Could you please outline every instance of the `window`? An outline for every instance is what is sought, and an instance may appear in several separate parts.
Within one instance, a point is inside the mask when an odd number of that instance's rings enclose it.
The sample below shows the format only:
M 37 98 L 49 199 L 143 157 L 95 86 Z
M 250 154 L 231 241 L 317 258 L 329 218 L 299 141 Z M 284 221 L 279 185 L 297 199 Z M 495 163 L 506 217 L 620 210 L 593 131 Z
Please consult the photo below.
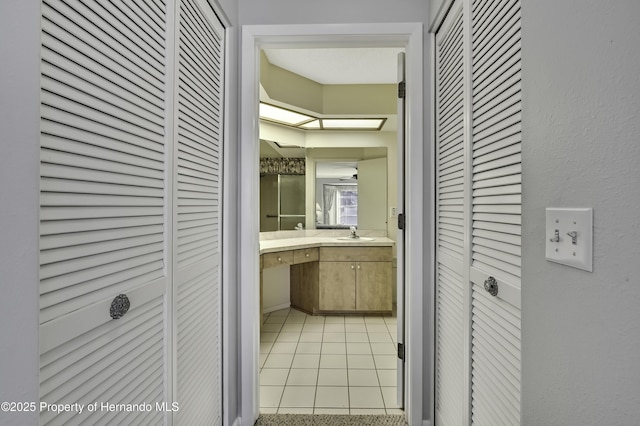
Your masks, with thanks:
M 358 200 L 358 195 L 357 184 L 325 184 L 323 187 L 323 194 L 325 207 L 324 214 L 324 223 L 327 225 L 334 225 L 357 226 L 357 220 L 358 214 L 357 210 Z

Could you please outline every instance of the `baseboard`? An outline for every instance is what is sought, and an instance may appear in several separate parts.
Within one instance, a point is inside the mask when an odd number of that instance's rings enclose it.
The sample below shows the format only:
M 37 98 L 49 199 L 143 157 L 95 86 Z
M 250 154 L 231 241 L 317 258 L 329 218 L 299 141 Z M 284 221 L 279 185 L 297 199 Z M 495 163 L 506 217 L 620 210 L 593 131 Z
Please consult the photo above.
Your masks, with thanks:
M 431 421 L 429 420 L 423 420 L 423 422 L 422 426 L 431 426 Z
M 280 310 L 289 308 L 290 307 L 290 303 L 284 303 L 282 304 L 270 307 L 263 307 L 263 314 L 264 314 Z

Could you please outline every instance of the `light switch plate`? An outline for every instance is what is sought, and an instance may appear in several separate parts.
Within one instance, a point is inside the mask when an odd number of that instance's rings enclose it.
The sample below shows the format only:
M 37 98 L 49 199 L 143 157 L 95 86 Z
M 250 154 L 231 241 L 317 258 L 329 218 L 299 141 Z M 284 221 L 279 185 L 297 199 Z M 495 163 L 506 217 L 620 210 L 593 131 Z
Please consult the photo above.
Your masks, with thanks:
M 593 246 L 593 208 L 546 208 L 546 217 L 545 254 L 547 260 L 592 272 Z

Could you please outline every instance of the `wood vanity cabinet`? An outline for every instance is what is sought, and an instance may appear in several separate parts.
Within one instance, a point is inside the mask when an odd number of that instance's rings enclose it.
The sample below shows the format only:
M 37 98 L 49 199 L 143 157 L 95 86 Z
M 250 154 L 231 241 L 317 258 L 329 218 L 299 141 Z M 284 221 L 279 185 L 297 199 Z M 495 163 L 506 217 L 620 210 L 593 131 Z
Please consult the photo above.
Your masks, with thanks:
M 326 311 L 331 312 L 339 311 L 346 312 L 354 311 L 371 312 L 392 312 L 392 253 L 390 247 L 321 247 L 319 255 L 319 284 L 318 307 L 320 312 Z
M 290 269 L 290 300 L 291 306 L 310 314 L 317 312 L 318 300 L 318 263 L 319 253 L 318 248 L 311 248 L 307 249 L 293 250 L 293 264 Z

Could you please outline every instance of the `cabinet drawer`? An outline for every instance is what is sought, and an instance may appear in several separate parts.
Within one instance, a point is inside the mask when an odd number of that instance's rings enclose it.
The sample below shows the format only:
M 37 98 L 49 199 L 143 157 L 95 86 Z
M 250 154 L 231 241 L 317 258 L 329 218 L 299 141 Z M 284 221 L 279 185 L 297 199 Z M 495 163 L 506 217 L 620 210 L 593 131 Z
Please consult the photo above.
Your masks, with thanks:
M 306 249 L 299 249 L 293 251 L 293 263 L 296 264 L 309 262 L 318 261 L 319 257 L 319 253 L 318 248 L 310 248 Z
M 290 250 L 286 251 L 271 253 L 267 253 L 262 255 L 263 267 L 265 269 L 278 266 L 287 265 L 293 265 L 293 252 L 294 251 Z
M 379 247 L 364 246 L 360 247 L 320 247 L 320 261 L 326 261 L 392 261 L 392 252 L 391 247 Z

